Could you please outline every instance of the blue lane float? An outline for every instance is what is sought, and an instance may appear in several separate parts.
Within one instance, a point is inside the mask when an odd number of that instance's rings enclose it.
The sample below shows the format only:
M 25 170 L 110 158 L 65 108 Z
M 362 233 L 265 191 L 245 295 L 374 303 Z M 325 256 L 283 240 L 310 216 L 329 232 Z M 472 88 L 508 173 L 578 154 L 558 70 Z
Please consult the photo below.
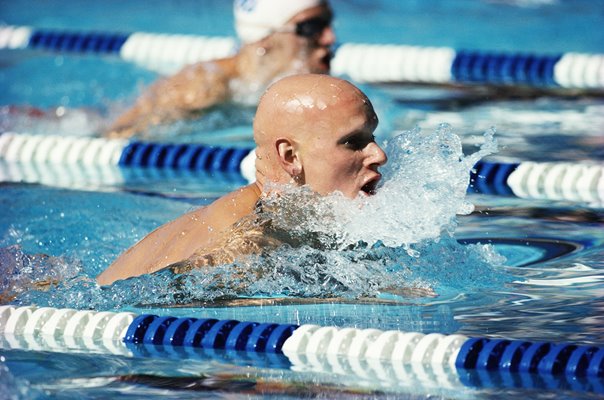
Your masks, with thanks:
M 151 169 L 174 169 L 192 171 L 245 174 L 252 171 L 242 171 L 243 160 L 252 153 L 252 149 L 247 147 L 233 147 L 211 146 L 193 143 L 184 144 L 162 143 L 83 137 L 74 137 L 55 135 L 33 135 L 5 132 L 0 135 L 0 161 L 19 163 L 56 164 L 87 166 L 105 166 L 146 168 Z
M 554 87 L 558 85 L 554 78 L 555 74 L 555 65 L 562 59 L 562 54 L 550 56 L 544 56 L 521 54 L 512 54 L 466 51 L 459 51 L 453 61 L 452 72 L 455 82 L 465 82 L 486 83 L 506 85 L 523 85 L 539 87 Z
M 541 87 L 584 89 L 601 91 L 604 87 L 604 54 L 593 54 L 569 52 L 560 54 L 541 54 L 463 50 L 457 50 L 445 47 L 427 47 L 396 45 L 345 43 L 337 46 L 332 64 L 332 74 L 346 76 L 360 82 L 400 82 L 514 85 Z M 0 28 L 0 49 L 30 49 L 69 53 L 80 53 L 118 56 L 123 59 L 163 73 L 172 73 L 189 63 L 225 57 L 234 53 L 238 43 L 233 38 L 143 33 L 79 32 L 56 30 L 43 30 L 25 26 L 5 26 Z
M 520 164 L 518 163 L 506 163 L 479 161 L 474 167 L 470 174 L 470 185 L 469 190 L 479 193 L 501 195 L 507 195 L 509 196 L 514 194 L 507 182 L 510 175 L 517 169 Z
M 157 168 L 172 168 L 211 172 L 239 173 L 241 164 L 244 158 L 251 152 L 252 148 L 234 148 L 193 144 L 151 143 L 147 142 L 131 141 L 122 149 L 118 165 L 128 167 Z
M 433 376 L 439 386 L 445 386 L 460 382 L 468 386 L 491 387 L 536 387 L 559 388 L 604 393 L 604 349 L 600 346 L 473 337 L 456 334 L 450 335 L 310 325 L 281 324 L 205 318 L 161 316 L 148 314 L 119 313 L 38 307 L 17 307 L 6 305 L 0 307 L 0 348 L 42 351 L 91 351 L 139 357 L 183 357 L 199 355 L 231 358 L 253 363 L 257 360 L 274 368 L 355 373 L 365 377 L 374 374 L 383 378 L 388 368 L 399 379 L 420 375 L 425 382 L 426 376 Z
M 531 162 L 527 161 L 518 163 L 479 161 L 471 172 L 469 191 L 480 193 L 498 195 L 510 195 L 523 198 L 557 200 L 564 200 L 584 203 L 596 207 L 604 206 L 604 164 L 600 162 Z
M 534 373 L 555 375 L 564 374 L 580 377 L 588 376 L 599 377 L 604 376 L 604 365 L 603 361 L 604 349 L 594 346 L 579 346 L 572 344 L 561 343 L 557 344 L 545 342 L 532 342 L 513 340 L 497 339 L 471 338 L 463 344 L 456 360 L 456 367 L 467 369 L 498 370 L 505 372 Z
M 38 30 L 31 35 L 27 48 L 42 50 L 49 50 L 59 52 L 91 53 L 96 54 L 119 54 L 120 50 L 128 38 L 129 34 L 112 34 L 67 32 Z

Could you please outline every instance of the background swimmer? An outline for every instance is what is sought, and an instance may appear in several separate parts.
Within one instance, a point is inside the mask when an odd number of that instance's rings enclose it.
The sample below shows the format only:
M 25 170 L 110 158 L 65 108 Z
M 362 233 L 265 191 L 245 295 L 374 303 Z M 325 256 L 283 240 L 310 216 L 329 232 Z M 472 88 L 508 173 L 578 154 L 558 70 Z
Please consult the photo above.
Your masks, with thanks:
M 331 27 L 332 13 L 327 1 L 317 0 L 261 0 L 251 1 L 235 0 L 234 9 L 236 30 L 242 45 L 238 53 L 231 57 L 187 66 L 174 76 L 157 81 L 140 97 L 132 107 L 117 118 L 106 134 L 111 137 L 129 137 L 156 125 L 172 122 L 180 119 L 197 117 L 204 110 L 214 105 L 229 101 L 245 104 L 256 104 L 259 97 L 269 84 L 284 76 L 301 73 L 329 73 L 329 63 L 332 56 L 330 47 L 335 43 L 335 35 Z
M 349 198 L 373 194 L 381 177 L 378 168 L 386 163 L 387 157 L 375 141 L 373 133 L 378 123 L 372 104 L 362 92 L 349 82 L 325 75 L 309 74 L 287 77 L 273 84 L 261 98 L 254 123 L 254 136 L 257 146 L 257 181 L 223 197 L 208 206 L 193 211 L 158 228 L 124 253 L 97 278 L 98 284 L 105 285 L 120 279 L 156 272 L 172 265 L 176 273 L 192 267 L 209 266 L 228 263 L 239 257 L 288 242 L 287 232 L 271 229 L 270 220 L 261 220 L 263 198 L 269 186 L 274 189 L 274 184 L 305 186 L 320 194 L 339 192 Z

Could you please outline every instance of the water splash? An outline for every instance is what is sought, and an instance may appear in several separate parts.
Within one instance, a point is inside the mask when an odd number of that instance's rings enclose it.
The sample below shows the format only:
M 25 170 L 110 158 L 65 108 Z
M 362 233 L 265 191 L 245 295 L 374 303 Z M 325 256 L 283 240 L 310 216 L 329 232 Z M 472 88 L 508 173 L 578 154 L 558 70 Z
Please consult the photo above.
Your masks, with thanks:
M 442 125 L 434 132 L 408 131 L 390 140 L 386 148 L 390 158 L 389 167 L 384 169 L 384 183 L 375 196 L 349 199 L 338 193 L 323 198 L 306 187 L 283 187 L 269 195 L 263 203 L 261 217 L 270 220 L 274 229 L 287 232 L 289 244 L 272 251 L 239 260 L 235 263 L 214 268 L 200 269 L 179 275 L 167 271 L 117 282 L 110 287 L 100 289 L 92 279 L 69 282 L 50 292 L 29 292 L 18 299 L 25 304 L 31 303 L 75 307 L 84 306 L 99 309 L 114 309 L 129 305 L 149 305 L 183 303 L 240 297 L 288 296 L 322 298 L 349 298 L 369 297 L 387 299 L 406 299 L 419 296 L 435 296 L 498 287 L 511 280 L 499 267 L 505 260 L 488 245 L 461 245 L 453 237 L 457 222 L 457 215 L 470 213 L 474 207 L 465 199 L 470 170 L 480 158 L 495 151 L 497 146 L 492 129 L 484 134 L 484 143 L 478 151 L 468 156 L 463 154 L 459 138 L 448 125 Z
M 391 161 L 384 170 L 384 183 L 375 196 L 363 200 L 362 212 L 350 214 L 344 217 L 349 221 L 345 227 L 353 240 L 361 240 L 371 243 L 381 241 L 388 246 L 404 246 L 430 239 L 438 240 L 443 233 L 452 235 L 457 225 L 456 214 L 468 214 L 473 211 L 473 205 L 466 200 L 466 192 L 469 182 L 470 171 L 479 159 L 498 150 L 493 129 L 484 133 L 484 143 L 478 151 L 468 156 L 464 156 L 460 139 L 447 124 L 442 124 L 434 133 L 424 132 L 417 128 L 397 136 L 388 142 L 386 149 Z
M 285 295 L 320 297 L 338 296 L 342 297 L 379 296 L 398 293 L 405 297 L 419 289 L 474 289 L 486 286 L 498 286 L 508 278 L 495 268 L 505 260 L 489 246 L 477 245 L 465 246 L 458 243 L 453 236 L 457 223 L 457 215 L 472 213 L 473 205 L 466 200 L 470 171 L 479 159 L 498 150 L 493 129 L 484 133 L 484 143 L 478 151 L 468 156 L 463 155 L 461 141 L 448 124 L 443 124 L 433 133 L 425 133 L 418 129 L 402 133 L 388 143 L 386 151 L 390 157 L 389 167 L 384 170 L 385 182 L 376 195 L 350 200 L 339 194 L 320 197 L 307 188 L 286 187 L 268 197 L 262 210 L 276 228 L 289 232 L 297 242 L 309 244 L 298 248 L 288 248 L 263 259 L 255 266 L 249 264 L 251 270 L 262 268 L 264 272 L 250 280 L 249 295 L 279 293 Z
M 391 247 L 405 246 L 431 239 L 438 240 L 442 234 L 452 235 L 457 225 L 456 214 L 468 214 L 473 211 L 473 205 L 465 199 L 471 170 L 477 161 L 498 149 L 493 130 L 487 131 L 484 136 L 484 143 L 476 153 L 464 157 L 460 140 L 448 124 L 443 124 L 433 133 L 424 133 L 419 128 L 399 134 L 387 143 L 386 152 L 391 159 L 383 171 L 384 183 L 375 196 L 360 197 L 352 201 L 338 194 L 321 198 L 307 188 L 282 188 L 277 195 L 268 196 L 264 209 L 274 224 L 282 229 L 302 233 L 315 232 L 331 239 L 330 247 L 342 248 L 360 241 L 373 245 L 378 242 Z
M 0 248 L 0 304 L 10 301 L 22 293 L 35 289 L 44 289 L 51 288 L 58 285 L 62 282 L 68 281 L 77 277 L 82 272 L 81 264 L 76 260 L 65 257 L 55 257 L 42 254 L 37 254 L 31 255 L 24 252 L 20 245 L 14 245 Z

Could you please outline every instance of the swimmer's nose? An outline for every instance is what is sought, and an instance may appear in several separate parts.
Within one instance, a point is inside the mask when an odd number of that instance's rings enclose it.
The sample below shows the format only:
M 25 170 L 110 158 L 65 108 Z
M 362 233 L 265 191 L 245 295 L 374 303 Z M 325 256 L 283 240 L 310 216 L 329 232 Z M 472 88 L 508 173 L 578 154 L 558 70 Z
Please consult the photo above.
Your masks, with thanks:
M 323 30 L 318 40 L 319 44 L 323 46 L 330 46 L 334 44 L 336 40 L 336 37 L 335 32 L 331 24 L 325 28 Z
M 388 159 L 386 154 L 379 145 L 375 142 L 370 142 L 365 149 L 368 155 L 366 159 L 367 166 L 376 166 L 378 167 L 386 164 Z

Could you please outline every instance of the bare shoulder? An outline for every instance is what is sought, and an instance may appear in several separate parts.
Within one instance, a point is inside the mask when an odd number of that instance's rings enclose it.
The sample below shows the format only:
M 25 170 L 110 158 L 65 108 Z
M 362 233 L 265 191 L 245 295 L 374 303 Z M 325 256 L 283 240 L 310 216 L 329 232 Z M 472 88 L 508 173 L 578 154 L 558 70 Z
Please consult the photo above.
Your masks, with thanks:
M 234 191 L 220 198 L 210 205 L 208 208 L 224 209 L 235 214 L 248 214 L 253 210 L 261 194 L 260 190 L 256 184 L 250 184 Z M 244 215 L 240 215 L 238 219 Z
M 198 209 L 186 214 L 172 222 L 180 228 L 188 229 L 193 225 L 199 228 L 205 226 L 210 230 L 217 234 L 226 230 L 242 218 L 252 213 L 260 196 L 260 192 L 258 188 L 255 184 L 251 184 L 236 190 L 218 199 L 209 205 Z
M 220 198 L 208 206 L 199 208 L 183 215 L 159 227 L 152 232 L 117 258 L 96 280 L 101 284 L 109 284 L 117 280 L 154 272 L 174 263 L 188 258 L 197 251 L 212 247 L 218 238 L 222 237 L 237 221 L 253 212 L 260 195 L 260 191 L 257 185 L 251 184 L 228 194 Z

